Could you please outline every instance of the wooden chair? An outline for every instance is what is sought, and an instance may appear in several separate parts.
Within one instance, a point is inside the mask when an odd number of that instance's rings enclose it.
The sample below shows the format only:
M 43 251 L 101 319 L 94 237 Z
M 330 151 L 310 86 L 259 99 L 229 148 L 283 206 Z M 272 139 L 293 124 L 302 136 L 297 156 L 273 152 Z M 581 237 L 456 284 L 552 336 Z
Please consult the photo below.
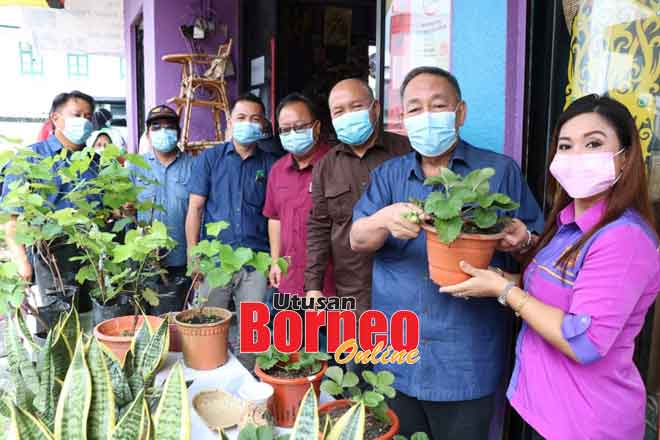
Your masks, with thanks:
M 180 91 L 178 96 L 169 99 L 168 103 L 175 105 L 177 113 L 183 120 L 183 124 L 179 146 L 183 150 L 191 150 L 205 148 L 218 144 L 225 140 L 222 122 L 223 115 L 227 127 L 230 109 L 227 94 L 225 76 L 228 66 L 231 66 L 230 57 L 232 42 L 231 38 L 227 43 L 220 45 L 217 55 L 192 53 L 184 54 L 170 54 L 162 57 L 162 61 L 181 64 L 182 68 Z M 195 107 L 207 108 L 211 110 L 215 131 L 215 139 L 190 141 L 190 126 L 192 111 Z M 203 90 L 208 96 L 203 98 L 199 96 Z

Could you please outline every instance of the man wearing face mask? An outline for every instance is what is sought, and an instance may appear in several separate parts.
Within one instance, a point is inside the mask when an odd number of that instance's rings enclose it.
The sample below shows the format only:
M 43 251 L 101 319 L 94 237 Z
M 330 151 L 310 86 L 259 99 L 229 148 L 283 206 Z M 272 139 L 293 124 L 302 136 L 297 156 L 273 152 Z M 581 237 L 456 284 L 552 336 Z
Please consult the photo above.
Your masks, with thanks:
M 511 314 L 495 300 L 476 299 L 469 301 L 438 293 L 438 287 L 429 278 L 425 236 L 419 225 L 404 218 L 404 214 L 414 211 L 423 216 L 423 211 L 409 202 L 410 198 L 424 200 L 435 188 L 424 185 L 425 178 L 439 174 L 441 168 L 446 167 L 461 175 L 482 167 L 492 167 L 497 172 L 490 182 L 492 191 L 504 193 L 520 204 L 518 209 L 507 214 L 517 219 L 506 229 L 499 248 L 519 255 L 529 248 L 544 225 L 542 214 L 516 163 L 504 155 L 474 147 L 459 137 L 458 130 L 465 121 L 467 110 L 456 78 L 447 71 L 432 66 L 413 69 L 406 77 L 401 86 L 404 124 L 414 152 L 387 162 L 372 174 L 372 182 L 354 209 L 350 243 L 355 252 L 375 252 L 372 294 L 373 308 L 391 315 L 403 305 L 420 317 L 420 360 L 414 365 L 380 365 L 375 368 L 390 370 L 396 377 L 397 398 L 390 404 L 401 420 L 401 433 L 408 436 L 417 431 L 427 432 L 432 438 L 475 440 L 487 438 L 494 407 L 494 395 L 503 377 Z M 498 251 L 490 265 L 511 271 L 512 258 Z
M 188 186 L 192 173 L 193 157 L 180 150 L 177 145 L 180 132 L 178 114 L 172 109 L 164 104 L 153 108 L 148 114 L 146 122 L 146 134 L 152 149 L 143 156 L 150 166 L 147 170 L 130 164 L 131 177 L 135 185 L 144 187 L 138 197 L 140 202 L 151 201 L 165 210 L 138 211 L 138 222 L 149 223 L 153 220 L 158 220 L 167 226 L 169 235 L 177 242 L 176 246 L 163 260 L 170 279 L 185 277 L 187 261 L 185 226 L 189 198 Z
M 304 273 L 306 261 L 307 221 L 312 205 L 311 190 L 312 172 L 317 162 L 323 158 L 330 149 L 327 144 L 319 142 L 321 123 L 317 118 L 313 103 L 306 97 L 298 93 L 293 93 L 284 98 L 279 104 L 276 113 L 279 126 L 279 135 L 282 146 L 289 154 L 275 162 L 269 178 L 265 205 L 263 213 L 268 219 L 270 249 L 273 262 L 282 256 L 287 256 L 290 260 L 287 276 L 283 276 L 278 265 L 273 263 L 270 273 L 270 284 L 281 292 L 304 296 Z M 328 264 L 324 278 L 323 295 L 334 296 L 335 290 L 331 265 Z
M 333 126 L 341 143 L 333 148 L 313 169 L 312 192 L 313 207 L 308 221 L 307 240 L 307 259 L 305 273 L 305 289 L 308 296 L 317 297 L 321 295 L 328 263 L 332 257 L 337 295 L 356 297 L 358 313 L 369 309 L 371 298 L 371 256 L 354 252 L 350 249 L 349 236 L 353 207 L 370 181 L 370 172 L 387 160 L 410 151 L 407 140 L 401 136 L 387 132 L 381 134 L 378 125 L 381 108 L 368 85 L 360 79 L 347 79 L 335 85 L 328 97 Z
M 269 252 L 266 217 L 262 214 L 265 200 L 267 180 L 276 157 L 258 148 L 256 143 L 262 138 L 265 119 L 265 109 L 260 99 L 252 94 L 246 94 L 237 98 L 231 110 L 231 126 L 232 140 L 218 145 L 201 153 L 195 160 L 194 172 L 188 187 L 190 192 L 189 206 L 186 221 L 186 239 L 189 250 L 197 243 L 201 237 L 206 237 L 206 229 L 202 224 L 202 217 L 205 224 L 226 220 L 231 226 L 220 233 L 220 238 L 223 243 L 236 247 L 246 247 L 256 251 Z M 201 286 L 199 293 L 208 297 L 208 305 L 227 308 L 232 297 L 236 306 L 237 317 L 241 301 L 264 301 L 268 280 L 260 273 L 248 267 L 236 273 L 227 286 L 210 290 L 206 284 Z M 249 370 L 254 367 L 254 356 L 241 355 L 238 351 L 238 334 L 233 334 L 234 326 L 230 335 L 230 341 L 239 358 Z M 188 261 L 194 268 L 194 261 Z
M 54 132 L 44 141 L 32 145 L 28 147 L 42 159 L 48 158 L 58 155 L 63 149 L 69 152 L 81 150 L 84 146 L 93 129 L 91 120 L 95 105 L 94 99 L 90 96 L 79 91 L 73 91 L 68 93 L 61 93 L 54 98 L 49 116 Z M 15 219 L 5 224 L 6 241 L 13 260 L 17 265 L 20 276 L 27 281 L 31 280 L 34 274 L 41 293 L 55 287 L 55 283 L 45 262 L 35 255 L 29 256 L 24 246 L 15 242 Z M 75 186 L 76 182 L 67 182 L 53 181 L 58 188 L 58 192 L 49 197 L 48 201 L 58 210 L 74 206 L 63 197 Z M 61 243 L 52 243 L 51 248 L 61 268 L 64 268 L 63 263 L 68 262 L 69 258 L 77 255 L 76 249 L 72 246 Z M 4 182 L 2 193 L 3 198 L 9 193 L 12 182 L 20 181 L 22 176 L 14 175 L 7 175 Z M 93 178 L 97 171 L 97 162 L 92 162 L 91 167 L 80 176 L 82 180 Z M 62 273 L 64 284 L 75 284 L 73 278 L 77 269 L 73 269 Z M 81 311 L 88 307 L 89 297 L 84 302 L 81 294 Z M 60 161 L 55 163 L 53 167 L 59 167 L 64 163 Z M 74 265 L 68 264 L 67 268 Z

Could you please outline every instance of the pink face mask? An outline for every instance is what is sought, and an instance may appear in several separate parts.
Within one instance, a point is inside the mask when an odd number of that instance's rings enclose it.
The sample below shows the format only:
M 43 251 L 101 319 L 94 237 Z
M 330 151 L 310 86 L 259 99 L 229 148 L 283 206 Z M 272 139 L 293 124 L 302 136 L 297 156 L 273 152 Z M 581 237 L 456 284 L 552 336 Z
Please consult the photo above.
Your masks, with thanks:
M 614 158 L 625 150 L 621 149 L 617 153 L 607 152 L 576 154 L 556 154 L 550 166 L 550 171 L 570 197 L 576 199 L 587 198 L 605 191 L 612 187 L 620 176 L 616 176 Z

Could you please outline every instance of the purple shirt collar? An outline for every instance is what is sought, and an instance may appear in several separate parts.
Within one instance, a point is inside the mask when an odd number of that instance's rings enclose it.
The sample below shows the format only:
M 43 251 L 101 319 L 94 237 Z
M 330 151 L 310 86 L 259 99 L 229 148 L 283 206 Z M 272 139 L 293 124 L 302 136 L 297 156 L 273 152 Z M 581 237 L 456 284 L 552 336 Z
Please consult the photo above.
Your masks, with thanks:
M 580 229 L 584 233 L 592 229 L 601 219 L 607 206 L 607 199 L 603 197 L 583 213 L 579 218 L 575 219 L 575 201 L 572 202 L 559 212 L 558 221 L 559 225 L 566 225 L 574 222 Z

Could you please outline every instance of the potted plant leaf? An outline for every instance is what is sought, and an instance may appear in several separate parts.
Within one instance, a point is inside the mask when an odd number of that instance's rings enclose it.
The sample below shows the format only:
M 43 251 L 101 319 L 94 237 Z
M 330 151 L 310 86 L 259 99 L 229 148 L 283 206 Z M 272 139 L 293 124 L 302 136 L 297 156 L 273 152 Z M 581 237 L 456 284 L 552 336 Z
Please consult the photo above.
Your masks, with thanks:
M 228 356 L 228 331 L 232 315 L 230 311 L 217 307 L 204 307 L 204 298 L 197 298 L 196 307 L 181 312 L 175 315 L 175 323 L 180 336 L 185 365 L 200 370 L 214 369 L 225 364 Z M 216 238 L 201 241 L 189 251 L 199 273 L 203 274 L 210 288 L 221 287 L 228 284 L 235 273 L 245 266 L 250 266 L 264 275 L 267 276 L 272 261 L 270 255 L 264 252 L 255 252 L 248 248 L 240 247 L 235 249 L 221 242 L 219 238 L 220 233 L 230 226 L 225 221 L 206 224 L 207 236 Z M 277 262 L 285 274 L 288 267 L 287 261 L 281 257 Z M 196 283 L 198 275 L 196 275 L 188 293 L 190 294 Z M 188 276 L 192 275 L 194 269 L 190 266 Z M 204 351 L 198 348 L 205 347 Z
M 0 396 L 0 414 L 10 437 L 18 440 L 35 438 L 52 439 L 86 438 L 145 439 L 163 440 L 172 438 L 189 439 L 191 430 L 186 384 L 180 364 L 176 364 L 170 372 L 162 389 L 153 387 L 153 379 L 167 352 L 167 327 L 164 323 L 157 329 L 137 335 L 123 367 L 94 337 L 90 339 L 81 334 L 77 319 L 77 313 L 74 309 L 49 332 L 46 345 L 41 348 L 39 360 L 35 366 L 26 356 L 21 339 L 26 337 L 18 318 L 12 319 L 9 336 L 11 363 L 10 374 L 15 393 Z
M 418 203 L 430 219 L 430 225 L 414 213 L 405 214 L 406 218 L 414 222 L 421 223 L 426 233 L 430 277 L 437 285 L 452 285 L 466 280 L 470 277 L 460 269 L 459 262 L 465 261 L 478 268 L 487 268 L 493 256 L 497 243 L 502 237 L 501 233 L 511 218 L 501 214 L 516 209 L 519 205 L 504 194 L 490 192 L 489 180 L 496 173 L 493 168 L 477 169 L 462 177 L 447 168 L 442 168 L 439 175 L 427 178 L 424 183 L 428 185 L 443 185 L 440 189 L 429 194 L 425 201 Z
M 369 371 L 363 371 L 362 376 L 371 389 L 363 391 L 359 386 L 359 378 L 354 372 L 345 372 L 339 367 L 334 366 L 327 369 L 325 373 L 326 378 L 321 385 L 322 390 L 338 399 L 321 405 L 319 411 L 321 415 L 322 425 L 328 424 L 332 427 L 356 403 L 361 404 L 365 407 L 364 440 L 391 439 L 399 432 L 399 420 L 395 413 L 387 405 L 386 398 L 393 398 L 397 395 L 392 385 L 395 381 L 392 373 L 385 371 L 377 373 Z
M 270 410 L 277 426 L 290 427 L 294 425 L 296 415 L 301 402 L 310 385 L 314 387 L 315 391 L 318 397 L 322 378 L 327 369 L 327 361 L 331 357 L 325 353 L 311 353 L 301 352 L 290 354 L 281 353 L 271 346 L 268 351 L 257 356 L 255 370 L 255 374 L 264 382 L 272 386 L 274 390 L 273 398 L 270 403 Z

